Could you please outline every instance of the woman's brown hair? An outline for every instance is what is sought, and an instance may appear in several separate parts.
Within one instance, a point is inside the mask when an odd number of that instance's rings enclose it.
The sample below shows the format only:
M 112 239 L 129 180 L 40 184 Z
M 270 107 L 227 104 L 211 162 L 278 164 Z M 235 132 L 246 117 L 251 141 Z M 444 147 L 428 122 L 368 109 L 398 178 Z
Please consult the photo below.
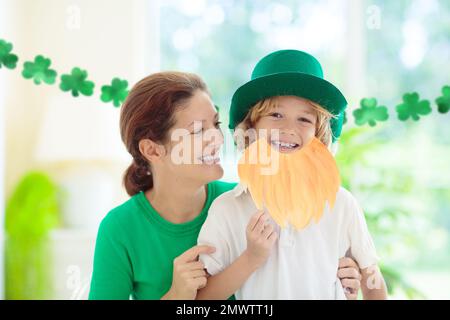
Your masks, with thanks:
M 195 91 L 200 90 L 207 92 L 207 87 L 201 78 L 195 74 L 178 72 L 160 72 L 148 76 L 137 83 L 132 89 L 122 107 L 120 115 L 120 125 L 121 139 L 134 160 L 123 175 L 123 183 L 128 195 L 133 196 L 141 191 L 145 191 L 153 187 L 153 181 L 149 162 L 141 153 L 139 149 L 139 141 L 143 139 L 149 139 L 155 142 L 165 142 L 169 131 L 175 122 L 174 112 L 194 95 Z

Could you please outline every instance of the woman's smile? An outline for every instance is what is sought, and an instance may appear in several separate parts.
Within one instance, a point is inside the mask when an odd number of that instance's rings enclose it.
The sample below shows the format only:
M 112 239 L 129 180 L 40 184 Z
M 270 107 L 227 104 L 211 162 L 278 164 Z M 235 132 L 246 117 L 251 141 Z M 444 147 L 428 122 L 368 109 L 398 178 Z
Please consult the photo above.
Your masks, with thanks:
M 215 164 L 219 164 L 220 162 L 220 157 L 218 153 L 210 155 L 204 155 L 198 158 L 198 160 L 200 160 L 202 164 L 211 165 Z

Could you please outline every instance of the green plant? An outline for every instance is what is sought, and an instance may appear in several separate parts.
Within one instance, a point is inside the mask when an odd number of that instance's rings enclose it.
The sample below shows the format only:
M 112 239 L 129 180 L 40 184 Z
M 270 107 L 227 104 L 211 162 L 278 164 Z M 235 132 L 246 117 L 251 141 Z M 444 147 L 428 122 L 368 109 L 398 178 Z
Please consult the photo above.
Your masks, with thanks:
M 413 182 L 407 177 L 401 176 L 402 172 L 390 169 L 388 174 L 384 173 L 385 169 L 370 162 L 370 158 L 374 153 L 381 152 L 383 147 L 388 143 L 387 139 L 377 136 L 375 132 L 367 127 L 356 127 L 352 128 L 345 128 L 339 140 L 339 150 L 336 157 L 340 172 L 342 186 L 352 192 L 357 192 L 368 194 L 378 206 L 371 206 L 365 203 L 360 203 L 364 209 L 368 227 L 375 240 L 378 252 L 383 252 L 382 256 L 388 260 L 393 253 L 393 248 L 400 243 L 414 246 L 415 234 L 408 227 L 408 223 L 412 218 L 410 212 L 401 207 L 396 201 L 388 201 L 392 199 L 400 199 L 402 194 L 407 194 L 412 187 Z M 405 277 L 387 262 L 382 261 L 380 267 L 387 284 L 389 294 L 400 293 L 410 299 L 421 299 L 426 298 L 423 294 L 408 283 Z M 359 173 L 355 173 L 362 167 L 365 171 L 371 171 L 372 175 L 385 178 L 382 182 L 363 183 L 356 186 L 354 180 Z M 383 177 L 391 177 L 389 179 Z
M 58 192 L 58 188 L 44 172 L 30 172 L 25 175 L 14 190 L 6 205 L 6 231 L 7 237 L 5 243 L 6 277 L 6 299 L 44 299 L 49 297 L 51 289 L 49 278 L 51 263 L 47 237 L 50 230 L 59 224 Z

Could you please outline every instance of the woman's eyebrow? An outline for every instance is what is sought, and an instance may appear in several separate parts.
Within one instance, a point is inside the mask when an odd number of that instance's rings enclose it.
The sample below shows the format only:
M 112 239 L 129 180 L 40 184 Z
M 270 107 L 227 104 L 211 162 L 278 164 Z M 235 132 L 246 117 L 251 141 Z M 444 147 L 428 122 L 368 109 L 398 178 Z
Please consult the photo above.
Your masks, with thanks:
M 194 120 L 187 126 L 190 127 L 194 125 L 194 123 L 198 122 L 202 122 L 202 123 L 206 121 L 204 120 Z

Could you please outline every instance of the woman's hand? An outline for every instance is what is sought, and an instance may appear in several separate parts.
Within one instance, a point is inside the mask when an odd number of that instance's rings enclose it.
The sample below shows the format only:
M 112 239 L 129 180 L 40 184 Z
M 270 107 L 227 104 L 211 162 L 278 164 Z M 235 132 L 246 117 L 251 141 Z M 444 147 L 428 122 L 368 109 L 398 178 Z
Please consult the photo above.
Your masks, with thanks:
M 270 216 L 262 211 L 258 211 L 252 216 L 246 229 L 247 247 L 243 254 L 248 258 L 248 262 L 255 268 L 260 267 L 267 259 L 274 244 L 278 237 L 277 233 L 274 230 L 273 225 L 267 223 Z
M 338 276 L 344 289 L 345 294 L 348 300 L 357 300 L 358 292 L 360 288 L 361 275 L 359 267 L 357 263 L 352 259 L 348 257 L 344 257 L 339 260 Z
M 173 274 L 172 285 L 169 291 L 161 299 L 171 299 L 176 300 L 180 299 L 187 300 L 192 300 L 196 298 L 197 290 L 204 287 L 206 285 L 207 277 L 205 269 L 204 271 L 204 266 L 202 262 L 198 261 L 198 256 L 201 254 L 210 254 L 216 251 L 214 247 L 203 245 L 195 246 L 185 252 L 181 255 L 174 259 L 173 268 Z

